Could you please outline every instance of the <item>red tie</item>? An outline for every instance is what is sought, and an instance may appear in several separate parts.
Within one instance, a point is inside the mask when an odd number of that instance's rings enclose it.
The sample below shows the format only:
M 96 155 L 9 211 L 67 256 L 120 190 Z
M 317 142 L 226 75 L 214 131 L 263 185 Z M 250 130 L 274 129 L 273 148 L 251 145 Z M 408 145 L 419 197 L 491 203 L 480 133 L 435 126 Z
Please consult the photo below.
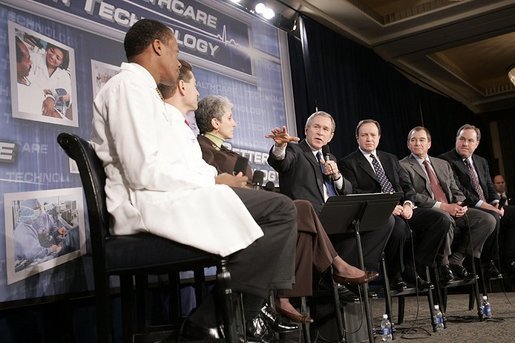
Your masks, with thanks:
M 436 175 L 430 164 L 431 163 L 427 160 L 423 160 L 425 161 L 423 163 L 430 182 L 431 188 L 433 194 L 433 198 L 437 201 L 441 202 L 442 203 L 448 203 L 448 201 Z

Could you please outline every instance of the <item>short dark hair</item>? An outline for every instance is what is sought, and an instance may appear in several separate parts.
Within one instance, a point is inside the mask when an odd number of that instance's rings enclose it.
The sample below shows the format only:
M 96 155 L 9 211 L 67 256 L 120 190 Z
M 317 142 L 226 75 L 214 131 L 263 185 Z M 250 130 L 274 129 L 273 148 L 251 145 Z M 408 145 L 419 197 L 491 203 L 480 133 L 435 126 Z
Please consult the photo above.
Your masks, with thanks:
M 365 124 L 367 124 L 371 123 L 375 124 L 378 129 L 378 133 L 380 137 L 381 133 L 381 127 L 378 121 L 371 119 L 365 119 L 358 122 L 355 132 L 356 137 L 358 137 L 360 128 Z
M 69 56 L 69 52 L 66 50 L 62 48 L 51 43 L 47 43 L 46 50 L 44 51 L 47 51 L 52 48 L 57 49 L 59 49 L 63 54 L 63 60 L 59 67 L 60 68 L 65 70 L 68 69 L 69 63 L 70 61 Z
M 179 71 L 178 81 L 182 80 L 186 82 L 189 82 L 192 78 L 193 74 L 192 67 L 192 65 L 188 62 L 184 60 L 180 59 L 179 60 L 181 67 Z
M 197 110 L 195 112 L 195 118 L 197 126 L 201 134 L 207 133 L 213 131 L 213 127 L 211 121 L 214 118 L 220 119 L 223 116 L 226 109 L 231 109 L 233 105 L 228 98 L 224 96 L 215 95 L 211 95 L 205 97 L 199 101 Z
M 162 83 L 157 86 L 165 100 L 174 95 L 176 91 L 180 81 L 188 82 L 192 80 L 193 75 L 192 66 L 189 62 L 185 61 L 186 60 L 179 59 L 180 65 L 181 63 L 181 68 L 179 69 L 179 73 L 176 84 L 172 86 L 163 85 Z
M 479 128 L 473 125 L 469 124 L 465 124 L 459 128 L 456 135 L 456 138 L 458 138 L 463 130 L 473 130 L 476 132 L 477 140 L 480 141 L 481 137 L 481 133 Z
M 425 131 L 429 142 L 431 141 L 431 135 L 428 129 L 422 126 L 417 126 L 415 127 L 409 131 L 407 139 L 408 143 L 409 142 L 413 133 L 420 131 Z
M 134 57 L 140 54 L 156 39 L 168 44 L 168 41 L 172 35 L 171 31 L 167 26 L 160 22 L 152 19 L 141 19 L 134 24 L 127 32 L 124 39 L 124 47 L 126 56 L 129 61 Z

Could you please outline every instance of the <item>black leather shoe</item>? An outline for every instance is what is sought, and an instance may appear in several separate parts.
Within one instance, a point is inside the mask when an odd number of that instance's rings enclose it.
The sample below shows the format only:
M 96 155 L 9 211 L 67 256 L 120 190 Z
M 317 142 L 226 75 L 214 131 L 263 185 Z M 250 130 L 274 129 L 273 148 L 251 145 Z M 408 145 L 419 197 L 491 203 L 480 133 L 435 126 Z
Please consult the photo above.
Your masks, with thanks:
M 270 328 L 277 333 L 286 333 L 298 330 L 299 328 L 298 324 L 291 323 L 282 319 L 280 315 L 270 306 L 266 303 L 261 309 L 261 315 Z
M 393 290 L 400 292 L 404 291 L 407 287 L 407 286 L 406 282 L 401 278 L 403 277 L 397 277 L 390 282 L 390 288 Z
M 454 275 L 455 278 L 462 280 L 467 280 L 472 279 L 476 276 L 473 274 L 468 272 L 466 268 L 462 265 L 453 264 L 449 264 L 449 267 Z
M 268 326 L 260 314 L 256 318 L 247 319 L 246 324 L 246 338 L 248 342 L 272 343 L 278 342 L 276 335 Z
M 339 298 L 341 303 L 358 303 L 360 300 L 358 295 L 354 292 L 348 288 L 343 285 L 339 284 L 338 287 L 338 292 Z
M 181 342 L 225 342 L 223 335 L 223 331 L 218 327 L 214 327 L 210 328 L 201 326 L 189 320 L 186 320 L 183 325 L 181 332 L 180 337 Z
M 493 260 L 491 260 L 489 261 L 483 265 L 483 269 L 484 275 L 487 279 L 498 278 L 502 278 L 502 275 L 496 266 Z
M 419 276 L 417 275 L 416 279 L 413 283 L 413 287 L 414 286 L 418 287 L 419 290 L 425 290 L 430 288 L 434 286 L 433 285 L 427 281 L 423 279 Z
M 442 284 L 446 284 L 451 282 L 455 280 L 455 279 L 454 275 L 449 266 L 450 265 L 441 265 L 439 269 L 439 279 Z

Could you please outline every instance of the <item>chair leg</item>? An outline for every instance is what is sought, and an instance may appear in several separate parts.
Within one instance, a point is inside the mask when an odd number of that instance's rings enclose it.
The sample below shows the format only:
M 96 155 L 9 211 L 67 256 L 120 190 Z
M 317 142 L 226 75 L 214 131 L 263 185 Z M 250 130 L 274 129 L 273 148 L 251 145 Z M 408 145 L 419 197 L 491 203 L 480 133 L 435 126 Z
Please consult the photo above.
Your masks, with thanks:
M 403 323 L 404 319 L 405 301 L 405 297 L 403 296 L 398 296 L 398 319 L 397 324 L 399 325 Z
M 433 289 L 429 288 L 431 289 L 428 289 L 428 295 L 427 293 L 429 309 L 430 321 L 434 332 L 437 332 L 435 319 L 433 315 L 434 304 L 433 293 Z M 431 280 L 429 266 L 425 267 L 426 278 L 429 283 L 431 283 Z
M 134 313 L 133 288 L 133 275 L 120 275 L 120 288 L 122 307 L 121 305 L 122 315 L 122 328 L 123 342 L 129 343 L 132 342 L 132 338 L 134 323 Z
M 477 308 L 477 312 L 479 320 L 482 321 L 483 319 L 481 312 L 481 305 L 480 292 L 479 288 L 478 279 L 476 278 L 472 286 L 475 295 Z M 479 275 L 479 276 L 483 281 L 484 279 L 483 272 L 480 260 L 478 259 L 477 258 L 479 272 L 480 274 L 476 271 L 476 260 L 474 257 L 472 264 L 472 271 L 475 275 Z
M 345 342 L 345 330 L 343 317 L 342 313 L 342 309 L 340 305 L 340 301 L 338 291 L 338 286 L 336 282 L 335 283 L 331 276 L 331 281 L 330 282 L 333 299 L 335 313 L 336 315 L 336 320 L 337 328 L 338 332 L 339 342 Z M 333 271 L 331 267 L 331 275 L 333 274 Z
M 381 260 L 381 267 L 383 276 L 384 284 L 385 307 L 385 311 L 388 316 L 388 317 L 392 324 L 392 336 L 394 336 L 394 326 L 392 314 L 392 301 L 391 292 L 389 284 L 389 280 L 387 272 L 386 263 L 384 258 L 384 254 L 383 253 Z
M 311 343 L 310 324 L 311 323 L 303 323 L 302 326 L 302 330 L 303 342 L 306 343 Z M 307 305 L 306 297 L 302 296 L 304 297 L 301 297 L 301 313 L 305 314 L 310 315 L 310 310 L 308 306 Z
M 227 260 L 221 258 L 219 267 L 216 278 L 217 278 L 217 286 L 222 306 L 222 313 L 224 325 L 224 330 L 226 342 L 230 343 L 234 343 L 238 342 L 238 338 L 237 333 L 234 313 L 233 308 L 232 289 L 230 283 L 230 273 L 227 267 Z
M 109 278 L 107 275 L 101 279 L 96 274 L 95 279 L 96 324 L 97 343 L 113 343 L 112 328 L 113 321 L 111 308 L 112 304 L 112 300 L 110 296 L 110 287 Z

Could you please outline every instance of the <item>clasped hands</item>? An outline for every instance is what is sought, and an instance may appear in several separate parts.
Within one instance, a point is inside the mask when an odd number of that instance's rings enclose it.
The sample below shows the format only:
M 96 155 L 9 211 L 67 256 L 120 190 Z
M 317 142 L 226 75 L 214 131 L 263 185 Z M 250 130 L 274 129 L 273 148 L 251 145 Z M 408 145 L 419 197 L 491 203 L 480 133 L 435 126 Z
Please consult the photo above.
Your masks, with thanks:
M 400 216 L 405 219 L 408 220 L 412 217 L 413 213 L 413 209 L 410 203 L 406 201 L 403 205 L 397 204 L 399 205 L 396 205 L 392 213 L 395 216 Z
M 461 217 L 467 213 L 468 207 L 466 206 L 462 206 L 462 205 L 461 201 L 457 203 L 447 204 L 441 203 L 440 208 L 448 213 L 452 216 L 457 218 Z

